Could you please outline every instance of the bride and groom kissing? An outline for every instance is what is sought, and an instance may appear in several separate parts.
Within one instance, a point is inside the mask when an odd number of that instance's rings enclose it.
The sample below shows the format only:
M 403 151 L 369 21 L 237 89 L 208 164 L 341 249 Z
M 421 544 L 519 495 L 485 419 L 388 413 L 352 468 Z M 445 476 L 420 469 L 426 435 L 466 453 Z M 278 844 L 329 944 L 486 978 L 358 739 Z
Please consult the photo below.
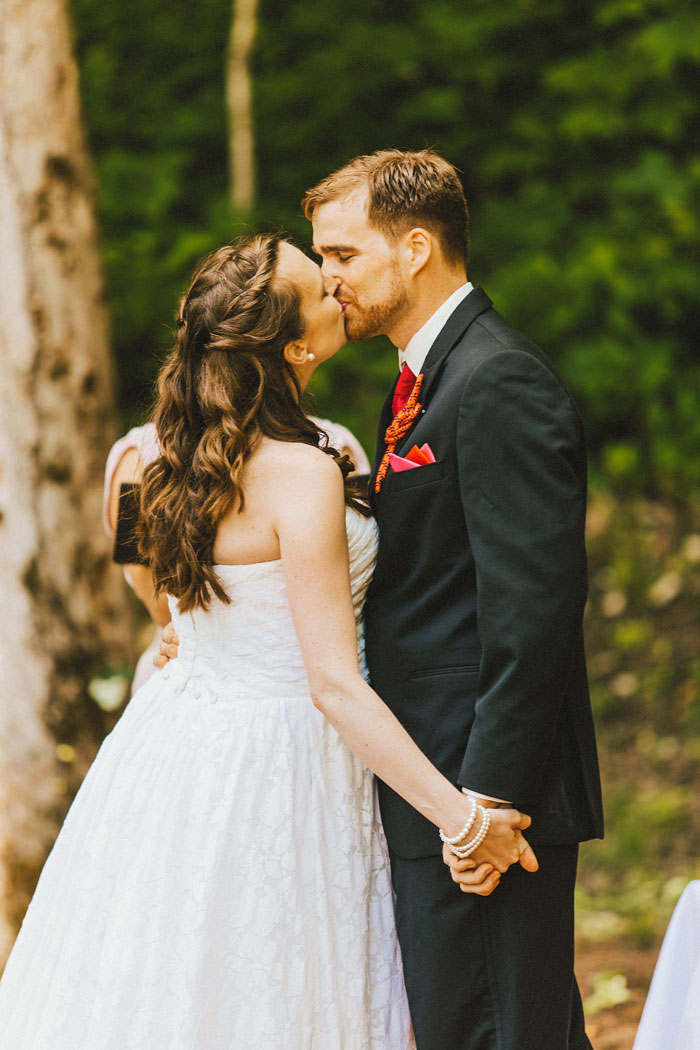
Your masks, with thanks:
M 582 1050 L 589 1047 L 573 967 L 573 894 L 579 842 L 602 834 L 600 786 L 584 659 L 586 461 L 581 421 L 561 380 L 540 350 L 499 316 L 487 295 L 467 280 L 468 214 L 457 171 L 435 152 L 387 150 L 352 161 L 305 194 L 320 269 L 289 243 L 261 235 L 217 251 L 200 266 L 181 305 L 176 346 L 161 373 L 155 412 L 161 455 L 143 474 L 143 547 L 158 588 L 169 592 L 178 654 L 135 695 L 95 761 L 51 853 L 0 987 L 0 1043 L 9 1050 L 269 1050 L 410 1050 L 492 1050 Z M 299 403 L 311 373 L 346 342 L 385 333 L 399 349 L 401 371 L 382 409 L 366 509 L 344 458 L 329 449 Z M 373 771 L 382 823 L 375 818 Z

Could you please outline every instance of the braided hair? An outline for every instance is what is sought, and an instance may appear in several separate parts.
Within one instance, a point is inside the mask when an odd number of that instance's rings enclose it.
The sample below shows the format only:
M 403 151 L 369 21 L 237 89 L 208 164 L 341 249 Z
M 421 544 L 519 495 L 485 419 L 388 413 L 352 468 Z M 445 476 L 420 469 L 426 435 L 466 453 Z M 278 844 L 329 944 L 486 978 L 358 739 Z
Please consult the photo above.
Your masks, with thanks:
M 226 603 L 229 599 L 213 567 L 213 549 L 219 521 L 234 507 L 244 508 L 245 494 L 241 480 L 244 466 L 264 435 L 278 441 L 301 442 L 322 448 L 337 459 L 345 478 L 352 468 L 350 460 L 327 446 L 326 436 L 306 415 L 301 406 L 301 389 L 295 373 L 283 354 L 286 344 L 302 337 L 304 330 L 299 291 L 289 282 L 275 279 L 281 239 L 271 235 L 257 235 L 216 250 L 199 265 L 180 304 L 176 343 L 160 373 L 153 416 L 162 454 L 145 469 L 141 487 L 140 551 L 151 567 L 157 592 L 167 591 L 177 598 L 182 612 L 198 607 L 207 608 L 213 596 Z M 357 506 L 356 493 L 347 485 L 346 501 Z

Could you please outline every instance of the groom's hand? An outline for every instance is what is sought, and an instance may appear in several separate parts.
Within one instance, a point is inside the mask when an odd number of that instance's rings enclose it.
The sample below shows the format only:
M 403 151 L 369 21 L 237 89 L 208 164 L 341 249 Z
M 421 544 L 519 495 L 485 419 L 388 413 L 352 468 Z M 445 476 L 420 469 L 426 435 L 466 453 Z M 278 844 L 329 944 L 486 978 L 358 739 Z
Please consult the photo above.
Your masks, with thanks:
M 519 835 L 519 850 L 520 854 L 518 862 L 523 869 L 529 872 L 534 872 L 538 870 L 539 866 L 536 855 L 524 836 Z
M 177 658 L 179 641 L 171 620 L 162 630 L 158 656 L 154 660 L 155 667 L 161 669 L 165 667 L 169 660 Z
M 488 834 L 479 848 L 474 850 L 473 859 L 480 861 L 491 861 L 500 871 L 505 871 L 513 864 L 517 863 L 527 871 L 536 871 L 539 866 L 532 847 L 523 834 L 532 822 L 526 813 L 520 813 L 511 806 L 500 803 L 481 801 L 481 805 L 491 812 L 491 824 Z M 505 849 L 509 859 L 504 867 L 492 856 L 494 851 Z
M 489 808 L 491 820 L 489 832 L 483 842 L 468 860 L 472 864 L 490 864 L 496 871 L 503 873 L 513 864 L 517 862 L 527 871 L 533 872 L 538 869 L 538 863 L 534 852 L 521 832 L 530 826 L 531 821 L 529 816 L 509 807 L 481 800 L 482 807 Z M 454 879 L 454 874 L 471 871 L 446 845 L 443 849 L 443 859 L 450 868 Z M 471 875 L 467 881 L 467 885 L 471 883 Z M 464 880 L 455 878 L 463 885 Z
M 522 833 L 531 825 L 531 818 L 526 814 L 520 812 L 507 804 L 480 799 L 479 802 L 482 807 L 490 810 L 491 824 L 489 832 L 483 844 L 474 853 L 474 859 L 482 861 L 491 859 L 490 852 L 495 849 L 505 848 L 511 857 L 505 868 L 496 861 L 493 865 L 503 872 L 514 863 L 519 863 L 526 871 L 535 872 L 539 866 L 534 852 Z

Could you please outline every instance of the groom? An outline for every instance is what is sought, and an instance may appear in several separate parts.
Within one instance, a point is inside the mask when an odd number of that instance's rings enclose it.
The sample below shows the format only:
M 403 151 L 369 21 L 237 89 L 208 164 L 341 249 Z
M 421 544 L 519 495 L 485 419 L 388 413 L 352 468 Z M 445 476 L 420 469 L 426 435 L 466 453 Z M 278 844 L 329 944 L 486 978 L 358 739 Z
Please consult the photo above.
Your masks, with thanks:
M 586 462 L 581 422 L 563 383 L 542 351 L 500 317 L 486 294 L 467 281 L 468 213 L 456 169 L 435 153 L 388 150 L 354 160 L 306 193 L 304 204 L 327 285 L 343 307 L 348 338 L 354 341 L 385 333 L 399 350 L 400 374 L 383 407 L 369 492 L 380 530 L 377 566 L 366 606 L 366 646 L 372 684 L 438 769 L 489 806 L 509 803 L 533 817 L 528 834 L 541 866 L 535 875 L 513 865 L 490 897 L 462 893 L 446 873 L 436 829 L 383 784 L 379 786 L 382 817 L 390 849 L 399 935 L 418 1050 L 582 1050 L 589 1047 L 573 970 L 573 894 L 579 842 L 602 835 L 600 785 L 583 650 L 582 619 L 587 587 L 584 541 Z M 387 458 L 426 445 L 428 462 L 412 467 Z

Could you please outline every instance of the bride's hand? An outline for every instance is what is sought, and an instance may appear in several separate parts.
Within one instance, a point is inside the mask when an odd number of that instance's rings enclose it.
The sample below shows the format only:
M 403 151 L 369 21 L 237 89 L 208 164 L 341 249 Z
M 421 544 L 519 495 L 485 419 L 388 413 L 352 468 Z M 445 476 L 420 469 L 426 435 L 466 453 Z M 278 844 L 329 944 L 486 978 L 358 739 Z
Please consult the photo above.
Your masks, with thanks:
M 446 843 L 443 847 L 443 859 L 450 869 L 450 874 L 452 879 L 464 893 L 473 893 L 485 896 L 490 895 L 500 883 L 501 873 L 490 864 L 486 863 L 479 864 L 470 858 L 461 860 L 449 852 L 449 848 Z
M 165 667 L 169 660 L 177 658 L 179 641 L 177 634 L 171 621 L 162 629 L 158 655 L 153 661 L 155 667 L 161 669 Z

